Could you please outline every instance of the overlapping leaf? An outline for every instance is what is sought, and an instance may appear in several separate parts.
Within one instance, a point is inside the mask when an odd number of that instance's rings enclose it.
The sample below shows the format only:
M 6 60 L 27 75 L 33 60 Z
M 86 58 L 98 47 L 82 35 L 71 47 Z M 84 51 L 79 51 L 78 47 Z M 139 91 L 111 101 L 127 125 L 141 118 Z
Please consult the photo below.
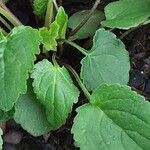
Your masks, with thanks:
M 33 91 L 30 81 L 28 84 L 28 90 L 26 94 L 21 96 L 20 97 L 15 106 L 15 111 L 14 118 L 17 123 L 21 124 L 22 127 L 32 135 L 35 136 L 40 136 L 49 132 L 52 128 L 50 124 L 47 120 L 46 113 L 45 115 L 45 110 L 44 106 L 41 105 L 36 98 L 35 93 L 34 95 Z
M 74 121 L 74 124 L 72 130 L 76 144 L 82 150 L 90 150 L 88 149 L 97 150 L 115 150 L 119 148 L 119 150 L 150 150 L 150 117 L 149 119 L 150 112 L 150 104 L 144 100 L 144 97 L 138 95 L 134 92 L 132 92 L 130 88 L 126 86 L 116 85 L 102 85 L 92 93 L 90 104 L 87 104 L 81 107 L 77 111 L 78 113 Z
M 47 28 L 42 28 L 40 29 L 40 33 L 43 39 L 42 42 L 46 51 L 53 50 L 51 51 L 56 51 L 57 49 L 57 41 L 55 40 L 60 39 L 65 39 L 67 25 L 68 21 L 68 17 L 66 13 L 65 12 L 63 7 L 59 7 L 55 20 L 50 26 L 50 27 L 49 31 Z
M 104 26 L 112 28 L 127 29 L 132 28 L 130 27 L 135 27 L 144 22 L 147 21 L 150 16 L 150 0 L 119 0 L 119 1 L 108 4 L 105 9 L 106 21 L 103 21 L 102 24 Z
M 83 39 L 88 37 L 93 36 L 97 29 L 100 28 L 101 21 L 104 19 L 104 13 L 100 11 L 96 10 L 93 14 L 85 24 L 76 34 L 76 35 L 78 38 L 79 39 Z M 80 23 L 90 12 L 90 10 L 83 10 L 81 11 L 80 11 L 72 15 L 69 19 L 68 23 L 68 27 L 72 29 L 73 31 Z
M 26 79 L 28 78 L 28 74 L 33 68 L 35 58 L 35 54 L 38 54 L 39 52 L 40 37 L 39 32 L 35 29 L 34 29 L 30 27 L 20 26 L 15 28 L 14 28 L 10 34 L 6 39 L 0 41 L 0 109 L 4 111 L 7 111 L 11 109 L 17 100 L 20 95 L 20 94 L 24 94 L 26 91 Z
M 48 2 L 50 0 L 34 0 L 33 3 L 34 13 L 38 16 L 44 16 L 46 11 Z
M 48 29 L 44 27 L 40 29 L 40 34 L 43 40 L 42 41 L 43 44 L 46 51 L 53 50 L 51 51 L 56 51 L 57 49 L 57 43 L 56 39 L 58 38 L 58 31 L 59 27 L 57 23 L 58 22 L 53 22 L 50 26 L 50 30 L 48 30 Z
M 5 112 L 1 110 L 0 111 L 0 122 L 4 122 L 7 121 L 11 119 L 13 119 L 14 111 L 14 107 L 13 109 L 7 112 Z
M 2 131 L 0 127 L 0 150 L 2 150 L 3 141 L 1 135 L 2 137 Z
M 33 84 L 34 90 L 39 100 L 45 107 L 48 120 L 50 123 L 54 128 L 58 128 L 59 127 L 65 123 L 69 113 L 71 113 L 72 108 L 73 104 L 77 102 L 79 94 L 78 90 L 74 85 L 70 76 L 67 70 L 63 67 L 54 66 L 47 60 L 43 60 L 43 61 L 36 64 L 33 72 L 32 77 L 34 80 Z
M 95 89 L 98 86 L 103 83 L 107 83 L 110 84 L 114 83 L 127 84 L 129 77 L 129 73 L 130 65 L 128 53 L 125 48 L 124 44 L 118 39 L 117 40 L 116 36 L 112 33 L 103 29 L 99 29 L 101 30 L 97 30 L 96 34 L 95 34 L 93 42 L 93 46 L 91 50 L 81 62 L 82 66 L 81 71 L 81 79 L 82 77 L 84 83 L 90 91 Z

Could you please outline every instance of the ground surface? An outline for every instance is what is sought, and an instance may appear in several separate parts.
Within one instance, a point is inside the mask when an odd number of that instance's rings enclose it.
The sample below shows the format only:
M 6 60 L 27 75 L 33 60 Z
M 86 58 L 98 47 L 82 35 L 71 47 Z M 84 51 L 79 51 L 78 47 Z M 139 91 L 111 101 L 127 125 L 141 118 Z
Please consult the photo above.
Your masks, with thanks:
M 4 150 L 73 150 L 77 149 L 73 145 L 73 138 L 70 131 L 72 125 L 72 121 L 75 115 L 75 111 L 73 111 L 72 116 L 71 115 L 66 124 L 58 130 L 50 134 L 52 135 L 46 135 L 42 137 L 35 138 L 30 135 L 25 131 L 18 125 L 13 121 L 9 121 L 6 125 L 6 129 L 4 135 Z M 150 97 L 150 25 L 146 25 L 136 30 L 124 38 L 123 41 L 129 51 L 131 63 L 130 79 L 129 84 L 134 90 L 141 94 L 145 96 L 148 101 Z M 13 13 L 17 15 L 19 19 L 23 22 L 23 24 L 32 26 L 37 28 L 37 26 L 30 4 L 28 0 L 10 0 L 8 6 L 12 11 Z M 63 0 L 63 5 L 67 11 L 68 14 L 70 15 L 79 10 L 91 8 L 93 4 L 93 0 Z M 62 57 L 63 61 L 65 61 L 74 67 L 78 72 L 80 68 L 80 63 L 79 63 L 83 56 L 71 50 L 70 52 L 70 47 L 65 47 L 66 51 Z M 78 42 L 87 48 L 89 47 L 88 44 L 91 40 L 85 40 L 83 41 L 76 41 Z M 100 4 L 99 9 L 103 9 L 106 4 L 109 1 L 103 0 L 101 6 Z M 80 101 L 74 107 L 74 109 L 85 101 L 81 95 Z M 116 30 L 114 31 L 119 37 L 123 32 L 123 31 Z M 69 56 L 67 52 L 69 48 Z

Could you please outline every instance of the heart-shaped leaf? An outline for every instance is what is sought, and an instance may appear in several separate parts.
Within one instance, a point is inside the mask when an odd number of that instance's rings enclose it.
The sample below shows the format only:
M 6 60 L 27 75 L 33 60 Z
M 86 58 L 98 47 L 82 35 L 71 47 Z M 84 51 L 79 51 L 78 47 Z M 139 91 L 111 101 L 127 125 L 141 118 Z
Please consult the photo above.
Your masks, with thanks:
M 77 109 L 78 113 L 74 121 L 74 124 L 72 130 L 76 144 L 82 150 L 115 150 L 119 148 L 119 150 L 149 150 L 150 148 L 150 106 L 149 102 L 146 102 L 142 96 L 138 95 L 134 92 L 127 86 L 115 85 L 102 85 L 93 92 L 90 103 L 85 105 Z
M 99 29 L 101 30 L 97 30 L 96 34 L 95 34 L 93 42 L 93 46 L 91 50 L 81 62 L 82 66 L 81 71 L 81 79 L 82 77 L 84 83 L 90 91 L 93 90 L 101 84 L 104 83 L 112 84 L 113 83 L 127 84 L 127 83 L 129 79 L 129 75 L 130 65 L 128 53 L 125 48 L 124 44 L 118 39 L 117 40 L 116 36 L 112 33 L 103 29 Z
M 32 77 L 34 80 L 33 84 L 34 90 L 39 100 L 45 107 L 48 120 L 50 123 L 54 128 L 58 128 L 59 127 L 65 123 L 69 113 L 71 113 L 73 104 L 77 102 L 78 100 L 79 92 L 77 88 L 74 85 L 70 76 L 68 72 L 64 67 L 54 66 L 47 60 L 44 60 L 36 64 L 33 72 Z

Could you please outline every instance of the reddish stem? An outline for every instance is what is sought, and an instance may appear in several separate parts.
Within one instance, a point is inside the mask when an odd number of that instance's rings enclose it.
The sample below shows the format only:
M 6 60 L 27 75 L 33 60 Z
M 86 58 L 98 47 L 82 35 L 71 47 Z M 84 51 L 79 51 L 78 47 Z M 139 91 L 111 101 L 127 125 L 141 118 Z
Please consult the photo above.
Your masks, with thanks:
M 0 0 L 0 7 L 2 7 L 6 12 L 7 10 L 7 12 L 13 20 L 15 20 L 18 25 L 22 25 L 22 24 L 18 18 L 11 12 L 3 2 L 4 1 Z

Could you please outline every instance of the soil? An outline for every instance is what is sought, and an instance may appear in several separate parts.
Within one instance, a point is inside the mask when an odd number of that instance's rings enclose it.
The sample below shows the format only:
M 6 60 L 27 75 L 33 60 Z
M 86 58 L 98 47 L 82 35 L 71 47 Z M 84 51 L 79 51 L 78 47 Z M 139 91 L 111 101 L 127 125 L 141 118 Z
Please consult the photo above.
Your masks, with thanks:
M 81 95 L 78 103 L 74 107 L 72 114 L 68 119 L 66 124 L 56 131 L 54 131 L 50 134 L 35 138 L 33 137 L 25 131 L 18 125 L 12 120 L 7 122 L 4 135 L 4 150 L 76 150 L 73 144 L 74 143 L 72 134 L 70 132 L 72 126 L 73 120 L 76 114 L 75 110 L 77 106 L 79 106 L 86 102 L 85 98 Z M 125 44 L 130 56 L 131 65 L 129 85 L 133 88 L 132 89 L 145 96 L 148 101 L 150 97 L 150 24 L 138 29 L 128 35 L 122 40 Z M 29 0 L 10 0 L 7 5 L 12 12 L 19 18 L 24 25 L 29 25 L 33 27 L 37 27 L 37 23 L 33 13 Z M 68 14 L 70 15 L 80 10 L 86 9 L 90 9 L 92 7 L 94 0 L 63 0 L 62 2 Z M 80 60 L 82 59 L 83 55 L 75 51 L 70 47 L 67 46 L 65 52 L 62 56 L 63 62 L 67 62 L 71 65 L 79 72 L 80 68 Z M 80 41 L 75 41 L 88 49 L 91 45 L 91 39 L 88 39 Z M 103 10 L 104 6 L 111 0 L 103 0 L 98 9 Z M 119 37 L 126 31 L 116 30 L 113 32 Z M 15 140 L 11 139 L 11 135 L 15 139 Z

